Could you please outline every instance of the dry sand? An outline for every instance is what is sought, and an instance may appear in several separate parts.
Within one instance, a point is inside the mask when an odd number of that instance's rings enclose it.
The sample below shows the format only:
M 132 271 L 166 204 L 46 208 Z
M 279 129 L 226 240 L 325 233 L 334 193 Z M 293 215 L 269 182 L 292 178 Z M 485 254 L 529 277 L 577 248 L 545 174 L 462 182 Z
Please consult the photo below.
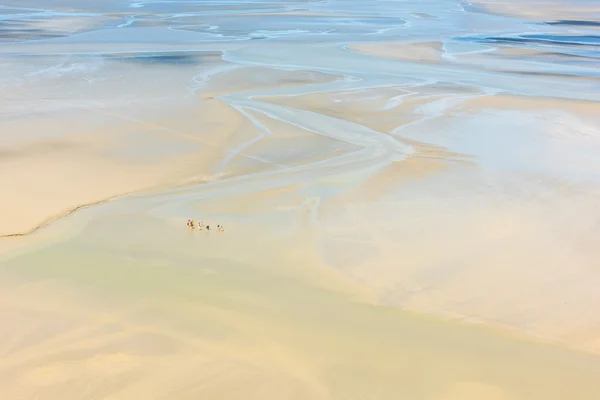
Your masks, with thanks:
M 187 399 L 319 399 L 530 400 L 594 399 L 600 398 L 600 320 L 593 305 L 598 304 L 600 217 L 599 111 L 590 59 L 572 65 L 571 47 L 558 54 L 518 47 L 453 41 L 455 34 L 519 30 L 515 21 L 475 14 L 480 19 L 448 7 L 400 8 L 395 15 L 360 18 L 322 2 L 299 5 L 297 10 L 268 10 L 260 36 L 291 37 L 289 42 L 244 36 L 246 24 L 261 20 L 262 9 L 253 9 L 246 20 L 235 6 L 214 14 L 174 15 L 162 19 L 163 3 L 141 2 L 130 12 L 146 18 L 138 27 L 112 28 L 48 42 L 9 43 L 2 49 L 0 168 L 0 366 L 0 398 L 64 400 Z M 70 16 L 40 24 L 65 34 L 99 27 Z M 100 20 L 124 24 L 125 10 L 108 1 L 95 4 L 95 11 L 111 10 Z M 409 13 L 414 42 L 392 43 Z M 536 6 L 520 5 L 516 12 L 503 3 L 501 13 L 529 17 Z M 186 229 L 186 218 L 200 219 L 214 228 L 211 232 Z M 299 28 L 288 32 L 275 22 L 284 15 Z M 66 0 L 56 6 L 69 13 L 77 8 Z M 555 11 L 549 7 L 539 20 L 549 20 Z M 315 24 L 327 34 L 306 33 Z M 337 30 L 347 35 L 328 45 Z

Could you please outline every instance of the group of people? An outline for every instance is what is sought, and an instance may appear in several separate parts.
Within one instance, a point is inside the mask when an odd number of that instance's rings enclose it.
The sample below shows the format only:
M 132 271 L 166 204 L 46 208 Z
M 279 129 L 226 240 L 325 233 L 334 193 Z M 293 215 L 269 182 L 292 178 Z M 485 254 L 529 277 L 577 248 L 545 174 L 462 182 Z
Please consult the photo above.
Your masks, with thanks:
M 193 230 L 197 227 L 198 230 L 203 230 L 210 231 L 210 226 L 208 225 L 204 225 L 203 221 L 201 221 L 197 223 L 193 220 L 188 218 L 187 222 L 187 226 L 191 229 Z M 217 225 L 217 231 L 221 232 L 225 231 L 222 225 Z

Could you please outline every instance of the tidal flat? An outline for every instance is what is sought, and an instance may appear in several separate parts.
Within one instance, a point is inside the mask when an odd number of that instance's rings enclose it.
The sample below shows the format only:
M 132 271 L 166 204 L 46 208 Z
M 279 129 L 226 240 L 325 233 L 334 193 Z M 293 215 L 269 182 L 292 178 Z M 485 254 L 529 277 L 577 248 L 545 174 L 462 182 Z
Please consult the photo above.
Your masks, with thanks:
M 591 1 L 411 1 L 407 2 L 354 0 L 301 1 L 69 0 L 1 0 L 0 5 L 0 339 L 0 398 L 64 400 L 187 399 L 314 399 L 551 400 L 600 398 L 600 291 L 600 159 L 599 7 Z M 210 226 L 211 230 L 186 227 L 189 218 Z

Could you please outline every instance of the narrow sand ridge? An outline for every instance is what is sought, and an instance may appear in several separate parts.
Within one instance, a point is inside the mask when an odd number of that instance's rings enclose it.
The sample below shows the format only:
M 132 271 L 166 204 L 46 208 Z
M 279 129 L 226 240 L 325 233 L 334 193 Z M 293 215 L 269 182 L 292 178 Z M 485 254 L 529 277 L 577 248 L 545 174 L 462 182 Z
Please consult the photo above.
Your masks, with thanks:
M 443 43 L 439 42 L 425 42 L 421 43 L 393 44 L 374 44 L 351 46 L 348 48 L 351 50 L 365 53 L 373 56 L 391 58 L 407 61 L 412 61 L 420 63 L 440 63 L 443 52 Z

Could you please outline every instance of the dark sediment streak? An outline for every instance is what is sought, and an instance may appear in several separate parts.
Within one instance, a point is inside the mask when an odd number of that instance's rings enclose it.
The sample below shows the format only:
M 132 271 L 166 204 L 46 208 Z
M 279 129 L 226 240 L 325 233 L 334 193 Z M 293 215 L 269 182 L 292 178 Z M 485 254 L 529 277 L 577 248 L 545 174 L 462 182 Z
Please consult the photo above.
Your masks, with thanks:
M 544 24 L 551 25 L 556 25 L 577 26 L 599 27 L 600 27 L 600 22 L 596 21 L 582 20 L 561 20 L 557 21 L 547 22 Z

